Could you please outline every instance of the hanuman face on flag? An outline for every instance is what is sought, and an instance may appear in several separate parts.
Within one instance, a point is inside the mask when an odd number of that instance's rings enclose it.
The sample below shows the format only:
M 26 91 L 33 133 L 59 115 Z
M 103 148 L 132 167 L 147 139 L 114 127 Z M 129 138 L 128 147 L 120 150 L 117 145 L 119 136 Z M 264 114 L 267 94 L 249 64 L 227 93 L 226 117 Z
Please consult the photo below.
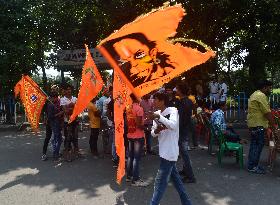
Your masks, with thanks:
M 176 34 L 176 30 L 185 13 L 181 5 L 168 6 L 154 10 L 147 14 L 141 16 L 137 18 L 132 22 L 125 25 L 117 31 L 112 34 L 101 42 L 98 47 L 102 53 L 114 69 L 118 70 L 135 95 L 139 97 L 143 96 L 148 93 L 159 88 L 166 83 L 190 69 L 205 62 L 210 58 L 215 56 L 215 53 L 207 46 L 198 41 L 190 39 L 174 38 Z M 181 42 L 195 42 L 202 45 L 206 51 L 200 51 L 196 48 L 189 47 L 188 45 L 184 46 Z
M 158 79 L 170 73 L 175 68 L 170 62 L 169 55 L 165 54 L 164 52 L 160 52 L 155 41 L 150 41 L 144 34 L 140 33 L 133 33 L 128 35 L 108 41 L 104 45 L 118 63 L 123 72 L 130 81 L 135 87 L 144 83 Z

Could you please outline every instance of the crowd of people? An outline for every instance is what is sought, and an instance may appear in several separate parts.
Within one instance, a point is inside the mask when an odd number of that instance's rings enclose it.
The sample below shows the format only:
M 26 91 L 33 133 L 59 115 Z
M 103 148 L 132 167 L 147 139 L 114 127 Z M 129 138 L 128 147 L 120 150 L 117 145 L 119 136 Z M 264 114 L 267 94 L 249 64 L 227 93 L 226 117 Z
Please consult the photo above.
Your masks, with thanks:
M 155 180 L 153 196 L 150 203 L 152 205 L 159 204 L 170 178 L 180 196 L 182 204 L 192 204 L 182 183 L 196 183 L 196 179 L 189 154 L 190 150 L 207 147 L 209 140 L 205 121 L 209 122 L 214 128 L 222 131 L 228 141 L 238 143 L 247 143 L 234 130 L 231 124 L 227 124 L 225 118 L 227 85 L 213 81 L 210 84 L 210 105 L 203 94 L 202 86 L 196 85 L 196 94 L 194 95 L 186 83 L 178 83 L 174 85 L 166 84 L 164 88 L 146 95 L 140 100 L 131 93 L 132 104 L 127 107 L 124 113 L 124 138 L 126 153 L 126 181 L 132 185 L 144 187 L 150 184 L 141 178 L 140 167 L 141 158 L 144 154 L 159 155 L 160 159 L 160 166 Z M 63 86 L 60 92 L 58 86 L 53 86 L 50 95 L 50 101 L 47 105 L 46 137 L 44 142 L 42 160 L 47 160 L 47 147 L 52 135 L 53 158 L 56 162 L 62 157 L 69 162 L 80 156 L 78 141 L 78 120 L 68 123 L 77 99 L 72 95 L 73 89 L 69 84 Z M 114 131 L 114 104 L 112 95 L 113 87 L 103 90 L 101 97 L 92 99 L 87 108 L 88 112 L 90 130 L 89 147 L 93 157 L 98 159 L 100 152 L 97 145 L 101 137 L 103 144 L 103 151 L 112 155 L 113 167 L 117 167 L 119 159 L 116 153 Z M 264 130 L 268 127 L 268 123 L 273 124 L 268 101 L 266 95 L 270 92 L 271 84 L 268 80 L 259 85 L 259 90 L 252 94 L 249 100 L 248 124 L 251 135 L 251 141 L 248 166 L 248 171 L 260 174 L 264 174 L 264 169 L 258 163 L 263 146 Z M 177 170 L 176 163 L 180 154 L 183 162 L 183 170 Z M 152 137 L 158 138 L 159 151 L 153 150 Z M 60 148 L 63 140 L 62 132 L 64 137 L 64 150 L 61 157 Z

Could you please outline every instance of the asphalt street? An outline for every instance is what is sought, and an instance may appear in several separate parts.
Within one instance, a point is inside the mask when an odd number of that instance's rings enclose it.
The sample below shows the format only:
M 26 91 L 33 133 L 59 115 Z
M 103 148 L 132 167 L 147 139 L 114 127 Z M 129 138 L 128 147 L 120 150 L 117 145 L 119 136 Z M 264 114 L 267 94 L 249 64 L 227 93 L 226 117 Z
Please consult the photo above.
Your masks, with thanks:
M 55 164 L 51 159 L 44 162 L 40 160 L 43 141 L 45 134 L 43 130 L 40 134 L 34 134 L 29 131 L 6 130 L 0 132 L 0 205 L 39 205 L 43 204 L 62 205 L 143 205 L 149 204 L 153 191 L 153 181 L 159 166 L 159 160 L 158 156 L 144 156 L 141 162 L 141 174 L 142 178 L 151 182 L 151 185 L 145 188 L 131 186 L 124 181 L 120 187 L 115 181 L 116 171 L 112 166 L 112 163 L 109 155 L 96 159 L 91 156 L 88 151 L 88 143 L 89 131 L 79 132 L 80 146 L 85 156 L 70 163 L 63 161 Z M 248 173 L 245 169 L 241 170 L 232 157 L 228 157 L 224 159 L 221 167 L 218 165 L 216 157 L 208 154 L 206 150 L 190 150 L 190 155 L 197 180 L 197 184 L 186 184 L 185 186 L 192 201 L 193 205 L 278 205 L 280 202 L 280 164 L 279 153 L 276 165 L 273 172 L 269 172 L 265 175 L 256 175 Z M 160 205 L 177 205 L 181 204 L 177 192 L 170 183 Z M 262 154 L 262 163 L 266 166 L 267 151 L 267 147 Z M 248 138 L 247 130 L 238 130 L 243 137 Z M 244 158 L 246 163 L 248 150 L 248 144 L 245 148 Z M 182 167 L 182 162 L 178 160 L 178 167 Z M 49 150 L 48 155 L 51 156 L 51 149 L 49 145 Z

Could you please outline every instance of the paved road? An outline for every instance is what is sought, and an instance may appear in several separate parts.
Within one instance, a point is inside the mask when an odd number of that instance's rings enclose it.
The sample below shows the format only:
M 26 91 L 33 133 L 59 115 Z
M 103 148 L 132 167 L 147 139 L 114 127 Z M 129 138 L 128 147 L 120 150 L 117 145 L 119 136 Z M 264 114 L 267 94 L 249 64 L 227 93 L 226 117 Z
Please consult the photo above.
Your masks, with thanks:
M 109 156 L 102 159 L 93 159 L 87 152 L 88 146 L 87 142 L 89 134 L 88 132 L 80 133 L 80 145 L 84 150 L 86 156 L 71 163 L 64 162 L 57 164 L 49 160 L 43 163 L 40 159 L 42 143 L 44 138 L 44 132 L 38 135 L 34 135 L 29 132 L 1 131 L 0 134 L 0 205 L 39 205 L 43 204 L 62 205 L 132 205 L 141 205 L 148 204 L 153 191 L 153 184 L 146 188 L 132 187 L 125 183 L 119 186 L 115 183 L 115 170 L 113 169 Z M 234 163 L 234 159 L 228 158 L 224 161 L 222 167 L 218 167 L 216 158 L 207 154 L 206 150 L 195 150 L 190 153 L 198 183 L 185 186 L 194 205 L 278 205 L 280 201 L 280 169 L 279 156 L 277 166 L 273 172 L 263 176 L 249 174 L 244 170 L 240 170 L 237 164 Z M 146 156 L 141 163 L 141 173 L 144 178 L 152 181 L 159 165 L 159 159 L 155 156 Z M 180 204 L 179 197 L 171 184 L 170 184 L 160 205 L 175 205 Z M 240 133 L 244 136 L 248 134 L 244 130 Z M 267 155 L 267 149 L 263 154 L 264 160 Z M 180 160 L 177 166 L 181 166 Z M 247 146 L 245 153 L 247 155 Z

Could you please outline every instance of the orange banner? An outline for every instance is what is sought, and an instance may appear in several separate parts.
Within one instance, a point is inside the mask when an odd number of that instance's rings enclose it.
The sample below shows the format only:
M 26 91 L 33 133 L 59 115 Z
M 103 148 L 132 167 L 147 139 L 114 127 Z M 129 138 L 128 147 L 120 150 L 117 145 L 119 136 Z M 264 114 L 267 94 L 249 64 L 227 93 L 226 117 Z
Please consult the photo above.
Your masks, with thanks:
M 15 85 L 14 90 L 15 97 L 16 97 L 20 94 L 22 94 L 21 90 L 22 86 L 22 82 L 23 80 L 22 79 Z M 22 96 L 19 97 L 22 98 Z
M 117 71 L 114 71 L 113 91 L 114 107 L 114 112 L 115 134 L 115 140 L 116 152 L 119 157 L 119 163 L 117 173 L 117 181 L 120 185 L 122 179 L 125 174 L 125 159 L 124 134 L 124 122 L 123 115 L 125 108 L 131 104 L 131 101 L 129 96 L 131 92 L 124 80 L 122 78 Z
M 77 103 L 76 103 L 72 114 L 70 118 L 69 123 L 70 123 L 87 107 L 91 100 L 97 96 L 97 95 L 101 90 L 104 84 L 101 76 L 95 64 L 88 48 L 85 44 L 86 50 L 86 60 L 83 68 L 82 75 L 81 85 L 78 96 Z
M 15 93 L 15 97 L 16 96 L 20 95 L 21 100 L 25 108 L 25 110 L 27 117 L 32 129 L 35 131 L 39 130 L 38 129 L 41 111 L 47 99 L 47 97 L 36 83 L 28 76 L 23 76 L 21 80 L 17 83 L 14 89 Z
M 98 48 L 112 66 L 126 82 L 129 87 L 138 98 L 150 92 L 159 88 L 164 84 L 195 66 L 205 62 L 210 58 L 215 56 L 215 52 L 214 52 L 206 46 L 202 46 L 204 51 L 199 51 L 195 48 L 188 47 L 184 42 L 173 41 L 170 38 L 175 36 L 178 25 L 185 14 L 185 12 L 181 5 L 177 5 L 169 7 L 162 8 L 145 15 L 139 17 L 134 21 L 124 26 L 104 40 L 99 44 Z

